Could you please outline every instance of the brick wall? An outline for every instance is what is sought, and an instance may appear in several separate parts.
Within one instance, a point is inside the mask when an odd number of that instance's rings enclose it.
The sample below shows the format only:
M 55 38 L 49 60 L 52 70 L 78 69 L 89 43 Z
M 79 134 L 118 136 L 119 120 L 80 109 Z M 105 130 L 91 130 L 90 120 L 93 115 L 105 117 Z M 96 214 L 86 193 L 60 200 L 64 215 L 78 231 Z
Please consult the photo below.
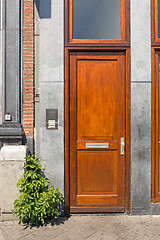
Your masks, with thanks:
M 23 3 L 23 125 L 24 131 L 26 138 L 33 138 L 34 132 L 34 1 L 28 0 L 24 0 Z

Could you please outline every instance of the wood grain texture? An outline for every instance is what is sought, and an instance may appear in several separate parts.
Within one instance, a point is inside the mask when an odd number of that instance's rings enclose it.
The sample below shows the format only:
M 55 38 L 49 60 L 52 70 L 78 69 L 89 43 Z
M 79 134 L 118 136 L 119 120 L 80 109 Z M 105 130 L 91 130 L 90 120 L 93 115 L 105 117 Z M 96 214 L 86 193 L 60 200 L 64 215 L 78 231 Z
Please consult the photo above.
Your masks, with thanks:
M 69 13 L 70 11 L 69 17 L 70 15 L 69 22 L 69 41 L 73 43 L 121 43 L 125 42 L 125 37 L 126 30 L 125 32 L 126 27 L 125 25 L 126 23 L 125 19 L 126 15 L 125 6 L 125 0 L 121 0 L 120 12 L 121 18 L 121 26 L 120 24 L 121 32 L 121 39 L 73 39 L 73 0 L 69 0 Z
M 64 107 L 64 123 L 65 121 L 64 130 L 64 136 L 65 140 L 64 143 L 64 159 L 65 157 L 64 166 L 65 170 L 64 175 L 65 197 L 65 212 L 68 213 L 69 213 L 70 204 L 69 191 L 70 193 L 69 180 L 69 166 L 70 162 L 69 155 L 69 134 L 69 93 L 69 70 L 68 72 L 69 66 L 69 52 L 66 48 L 64 53 L 65 59 L 65 81 L 64 85 L 65 93 L 64 91 L 65 96 Z
M 126 184 L 125 189 L 126 193 L 125 200 L 125 211 L 130 211 L 130 50 L 125 51 L 127 52 L 113 52 L 113 55 L 117 55 L 118 53 L 121 55 L 126 56 L 124 65 L 127 66 L 125 70 L 126 82 L 126 134 Z M 70 178 L 69 175 L 70 170 L 68 170 L 69 166 L 69 160 L 70 158 L 68 150 L 65 147 L 65 199 L 66 205 L 70 204 L 69 193 L 68 191 L 72 192 L 71 191 L 68 180 Z M 66 119 L 70 119 L 69 118 L 70 115 L 68 110 L 70 103 L 68 99 L 68 95 L 70 91 L 68 88 L 69 84 L 69 70 L 66 66 L 65 71 L 65 89 L 65 113 Z M 66 53 L 66 57 L 65 59 L 68 63 L 69 65 L 69 55 L 77 55 L 77 52 L 73 52 L 66 48 L 65 53 Z M 69 146 L 69 142 L 67 138 L 68 134 L 66 134 L 65 139 L 66 146 L 70 147 Z M 101 52 L 97 52 L 98 50 L 99 49 L 94 49 L 97 51 L 92 51 L 92 54 L 101 54 Z M 68 124 L 69 123 L 65 121 L 65 129 L 69 128 Z M 82 52 L 78 52 L 83 54 L 84 56 L 87 52 L 88 54 L 89 48 L 88 51 Z M 103 210 L 104 209 L 101 205 L 101 211 L 100 208 L 98 212 L 103 212 Z M 111 53 L 110 51 L 108 52 L 109 51 L 105 52 L 106 55 L 110 55 Z M 83 140 L 81 144 L 80 141 L 77 145 L 80 144 L 84 145 Z M 113 149 L 115 145 L 115 143 L 114 142 L 112 147 Z M 105 212 L 110 211 L 110 209 L 106 208 L 109 210 L 104 211 Z M 80 208 L 78 208 L 80 213 L 81 212 Z M 69 213 L 69 210 L 66 210 L 67 213 Z M 70 210 L 72 212 L 71 207 Z M 115 211 L 113 208 L 113 212 Z M 65 134 L 67 131 L 66 129 Z M 93 211 L 94 213 L 94 208 Z
M 155 43 L 155 0 L 151 0 L 151 40 L 152 44 Z
M 151 0 L 151 40 L 153 48 L 155 46 L 160 46 L 160 38 L 158 38 L 158 0 Z
M 131 55 L 130 50 L 129 48 L 126 52 L 126 166 L 125 181 L 126 187 L 125 209 L 128 212 L 130 212 L 131 208 L 131 195 L 130 197 L 131 189 L 131 150 L 131 111 L 131 80 L 130 82 L 131 74 L 131 65 L 130 67 Z
M 155 42 L 159 42 L 160 44 L 160 39 L 158 37 L 158 0 L 154 0 L 153 7 L 154 5 L 154 36 Z
M 102 206 L 98 205 L 94 207 L 88 206 L 90 207 L 79 206 L 81 207 L 71 207 L 70 210 L 71 213 L 78 213 L 76 212 L 81 213 L 122 213 L 124 212 L 124 208 L 122 207 L 109 207 L 105 208 Z
M 72 53 L 70 59 L 70 145 L 70 200 L 70 206 L 75 207 L 82 204 L 91 205 L 91 207 L 98 204 L 101 205 L 105 203 L 105 207 L 116 204 L 116 206 L 124 208 L 125 202 L 125 156 L 120 156 L 120 138 L 125 136 L 125 57 L 124 53 L 117 54 L 99 53 L 94 53 Z M 77 142 L 86 140 L 87 141 L 102 142 L 102 140 L 118 142 L 118 149 L 112 150 L 91 150 L 80 149 L 81 144 L 77 146 Z
M 159 139 L 159 120 L 160 122 L 159 115 L 160 104 L 159 101 L 160 101 L 159 94 L 160 89 L 159 88 L 159 78 L 158 61 L 158 57 L 160 53 L 159 51 L 156 51 L 156 49 L 152 48 L 152 202 L 156 202 L 156 203 L 160 202 L 160 184 L 159 180 L 160 176 L 160 172 L 159 165 L 160 167 L 159 160 L 160 162 L 159 153 L 159 143 L 158 145 Z
M 152 168 L 151 187 L 152 185 L 151 198 L 152 202 L 159 203 L 160 203 L 160 178 L 159 149 L 158 140 L 159 142 L 159 115 L 160 109 L 159 111 L 160 106 L 159 87 L 159 82 L 158 61 L 158 56 L 160 53 L 160 40 L 158 37 L 158 0 L 151 0 L 151 41 L 152 41 L 151 45 L 152 69 L 152 90 L 151 94 L 152 94 L 151 98 L 152 102 L 152 149 L 151 147 L 152 155 Z

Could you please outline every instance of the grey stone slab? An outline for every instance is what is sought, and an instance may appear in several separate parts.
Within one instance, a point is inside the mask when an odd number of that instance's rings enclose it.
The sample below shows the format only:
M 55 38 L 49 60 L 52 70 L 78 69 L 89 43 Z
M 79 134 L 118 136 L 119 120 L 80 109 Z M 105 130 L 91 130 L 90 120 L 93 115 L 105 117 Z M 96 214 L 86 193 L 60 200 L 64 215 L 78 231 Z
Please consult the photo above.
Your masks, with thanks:
M 5 76 L 6 100 L 5 104 L 6 112 L 7 113 L 11 113 L 13 122 L 14 121 L 18 121 L 19 111 L 19 83 L 20 79 L 19 72 L 19 66 L 20 62 L 19 53 L 19 31 L 14 31 L 8 30 L 7 32 L 6 30 L 6 34 L 5 61 Z
M 5 9 L 6 9 L 5 5 L 6 1 L 5 0 L 1 0 L 1 14 L 0 23 L 1 21 L 0 27 L 1 31 L 3 29 L 5 29 L 6 21 L 6 15 L 5 17 L 6 13 Z
M 147 79 L 151 79 L 151 31 L 150 14 L 151 16 L 150 7 L 150 1 L 142 0 L 143 1 L 136 0 L 132 0 L 131 3 L 131 79 L 136 79 L 137 81 L 141 80 L 145 81 Z
M 150 209 L 151 197 L 151 83 L 137 83 L 131 84 L 131 204 L 132 212 L 140 213 L 140 211 L 144 213 L 149 213 Z
M 0 197 L 1 203 L 0 201 L 1 210 L 2 212 L 7 213 L 11 213 L 13 208 L 13 204 L 16 199 L 18 198 L 19 194 L 19 192 L 16 185 L 23 173 L 23 168 L 24 162 L 18 162 L 6 161 L 2 161 L 4 162 L 0 162 L 0 174 L 1 172 L 0 179 Z
M 42 82 L 55 81 L 64 81 L 64 54 L 62 30 L 60 26 L 59 32 L 55 33 L 54 29 L 50 30 L 54 34 L 48 38 L 45 37 L 49 34 L 48 33 L 47 29 L 43 29 L 43 34 L 41 30 L 40 39 L 40 50 L 41 48 L 40 55 L 40 81 Z M 47 50 L 50 49 L 49 51 Z
M 40 95 L 40 117 L 39 124 L 37 120 L 37 126 L 39 125 L 39 143 L 40 158 L 44 160 L 43 164 L 46 169 L 45 173 L 51 182 L 55 187 L 59 187 L 61 192 L 64 192 L 64 124 L 64 87 L 63 83 L 64 79 L 64 0 L 48 0 L 46 1 L 40 0 L 39 4 L 35 4 L 39 14 L 39 31 L 40 35 L 39 40 L 39 63 Z M 58 109 L 59 125 L 58 130 L 46 130 L 46 109 Z
M 24 145 L 18 146 L 11 145 L 9 146 L 4 146 L 1 148 L 1 152 L 2 156 L 5 161 L 24 161 L 25 156 L 26 158 L 27 150 L 27 146 L 22 146 Z
M 39 10 L 40 24 L 41 28 L 50 28 L 52 25 L 52 27 L 63 26 L 64 14 L 64 1 L 62 0 L 47 0 L 47 2 L 42 1 L 44 0 L 39 0 Z M 48 15 L 49 17 L 46 16 Z
M 5 12 L 6 16 L 5 15 L 6 19 L 6 29 L 19 29 L 20 27 L 20 19 L 19 15 L 20 17 L 21 5 L 21 1 L 19 0 L 15 0 L 9 1 L 11 0 L 6 0 L 6 8 Z
M 40 82 L 57 81 L 64 81 L 64 26 L 63 5 L 63 1 L 61 0 L 54 0 L 56 1 L 51 1 L 52 5 L 52 13 L 51 18 L 47 19 L 41 19 L 40 17 Z M 45 4 L 43 0 L 41 0 L 40 3 L 40 13 L 42 8 L 43 10 L 43 5 Z
M 63 82 L 54 82 L 52 83 L 40 83 L 40 108 L 41 118 L 40 127 L 45 127 L 46 129 L 46 109 L 58 109 L 59 126 L 64 126 L 64 86 Z M 49 132 L 52 130 L 46 130 Z M 57 131 L 53 131 L 51 132 L 55 132 Z
M 39 30 L 39 25 L 40 21 L 38 20 L 40 20 L 39 11 L 39 7 L 40 1 L 39 0 L 35 0 L 34 3 L 35 3 L 34 12 L 35 23 L 34 27 L 35 35 L 38 36 L 40 32 L 39 33 L 40 28 Z
M 1 30 L 0 33 L 0 124 L 2 124 L 3 120 L 4 104 L 4 87 L 5 71 L 5 46 L 4 48 L 5 44 L 5 31 Z
M 21 1 L 19 0 L 15 0 L 11 1 L 7 0 L 2 0 L 1 3 L 1 47 L 2 45 L 1 54 L 1 72 L 0 89 L 3 89 L 3 93 L 4 94 L 0 93 L 0 100 L 1 104 L 0 109 L 0 123 L 2 124 L 4 117 L 4 112 L 11 113 L 13 122 L 19 122 L 19 94 L 20 88 L 19 90 L 20 72 L 20 43 L 19 39 L 20 35 L 20 27 Z M 5 98 L 6 102 L 3 102 Z
M 58 131 L 53 131 L 47 132 L 45 128 L 40 128 L 40 156 L 41 160 L 45 160 L 42 163 L 45 168 L 45 172 L 47 179 L 48 177 L 51 182 L 51 186 L 52 185 L 55 187 L 59 187 L 60 191 L 64 193 L 64 132 L 63 134 L 64 130 L 61 126 Z
M 51 184 L 55 186 L 55 187 L 59 187 L 61 192 L 64 192 L 64 126 L 64 122 L 63 124 L 64 118 L 64 111 L 63 98 L 64 100 L 63 91 L 63 82 L 59 83 L 55 82 L 57 83 L 41 84 L 40 85 L 40 156 L 41 160 L 44 160 L 43 164 L 46 169 L 45 173 L 51 182 Z M 58 130 L 50 130 L 46 129 L 46 109 L 58 109 L 58 113 L 59 123 Z
M 49 226 L 37 228 L 27 229 L 22 229 L 22 226 L 17 226 L 11 222 L 8 226 L 5 222 L 0 224 L 0 228 L 2 232 L 2 236 L 6 239 L 25 239 L 27 240 L 32 239 L 36 240 L 43 239 L 58 239 L 63 240 L 80 239 L 103 240 L 101 239 L 116 240 L 123 239 L 127 240 L 131 240 L 138 239 L 136 240 L 145 239 L 151 240 L 154 239 L 156 240 L 159 239 L 160 233 L 159 222 L 160 224 L 160 216 L 155 217 L 147 216 L 126 216 L 122 215 L 117 218 L 115 215 L 110 223 L 110 216 L 105 216 L 105 221 L 108 223 L 105 230 L 97 228 L 97 231 L 88 236 L 88 228 L 86 228 L 86 236 L 85 236 L 80 233 L 74 232 L 69 230 L 64 232 L 65 228 L 63 224 L 56 226 Z M 88 218 L 88 221 L 90 221 L 89 216 L 79 217 L 79 220 L 75 222 L 76 225 L 83 224 L 84 218 Z M 72 223 L 74 217 L 69 218 L 71 219 L 65 221 Z M 100 223 L 103 218 L 102 216 L 98 216 Z M 85 233 L 85 229 L 83 229 L 84 234 Z

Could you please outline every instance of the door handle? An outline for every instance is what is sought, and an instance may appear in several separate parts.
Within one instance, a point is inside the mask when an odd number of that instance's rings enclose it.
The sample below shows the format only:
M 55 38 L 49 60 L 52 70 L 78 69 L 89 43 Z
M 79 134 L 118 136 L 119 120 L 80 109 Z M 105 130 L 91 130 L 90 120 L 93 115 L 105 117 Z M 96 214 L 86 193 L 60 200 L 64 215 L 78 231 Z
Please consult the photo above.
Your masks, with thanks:
M 125 155 L 124 154 L 124 150 L 125 146 L 124 138 L 121 138 L 121 156 Z
M 109 147 L 109 143 L 86 143 L 86 148 L 103 148 L 108 149 Z

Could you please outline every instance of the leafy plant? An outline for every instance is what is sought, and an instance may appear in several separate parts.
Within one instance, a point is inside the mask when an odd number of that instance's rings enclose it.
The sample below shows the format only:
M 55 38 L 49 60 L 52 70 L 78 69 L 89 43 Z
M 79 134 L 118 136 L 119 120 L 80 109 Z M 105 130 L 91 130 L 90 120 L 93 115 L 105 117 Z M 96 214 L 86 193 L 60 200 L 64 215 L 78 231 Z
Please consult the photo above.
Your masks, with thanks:
M 44 174 L 42 166 L 39 162 L 39 159 L 29 155 L 24 159 L 26 159 L 26 163 L 23 168 L 24 168 L 24 173 L 21 179 L 18 181 L 17 186 L 21 194 L 19 199 L 15 200 L 14 205 L 13 214 L 20 218 L 19 224 L 28 222 L 32 225 L 37 225 L 41 223 L 44 224 L 46 218 L 48 217 L 59 216 L 59 207 L 63 201 L 63 197 L 58 188 L 54 189 L 53 187 L 49 187 L 49 182 L 46 178 Z

